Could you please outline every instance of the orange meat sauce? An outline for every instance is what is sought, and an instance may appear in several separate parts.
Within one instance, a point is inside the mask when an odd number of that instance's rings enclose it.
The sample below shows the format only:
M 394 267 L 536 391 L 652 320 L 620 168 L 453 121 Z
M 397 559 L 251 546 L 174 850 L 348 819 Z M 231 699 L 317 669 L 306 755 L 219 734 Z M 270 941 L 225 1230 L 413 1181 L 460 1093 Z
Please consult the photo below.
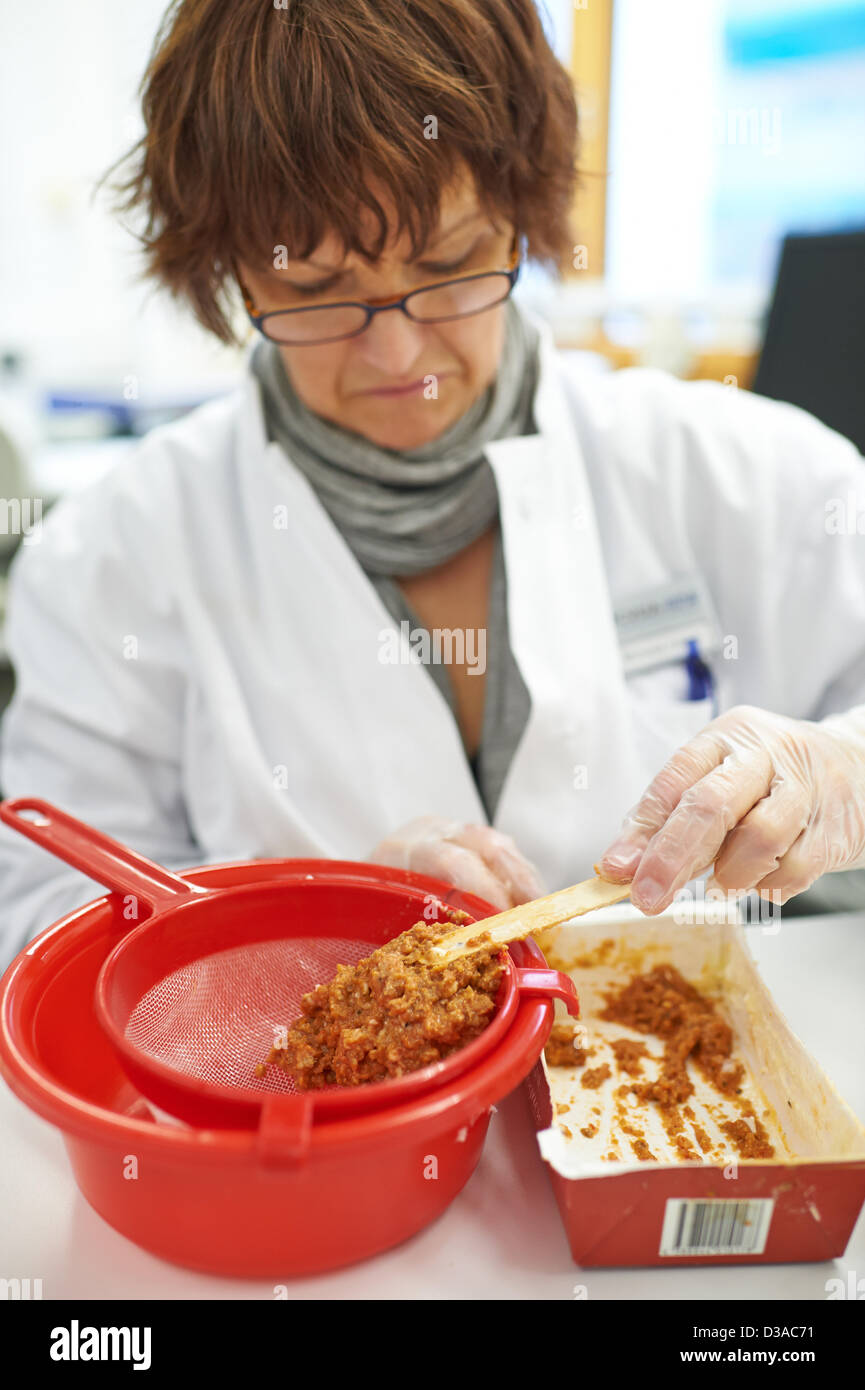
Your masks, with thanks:
M 287 1071 L 300 1091 L 332 1086 L 358 1086 L 402 1076 L 444 1059 L 480 1035 L 493 1016 L 503 976 L 505 952 L 499 944 L 489 943 L 453 961 L 440 963 L 430 951 L 446 930 L 441 923 L 419 922 L 354 965 L 338 965 L 335 977 L 302 997 L 300 1016 L 289 1025 L 284 1042 L 272 1048 L 265 1062 Z M 467 914 L 450 911 L 450 925 L 471 921 Z M 266 1064 L 260 1064 L 256 1072 L 262 1076 Z
M 643 1043 L 633 1039 L 614 1039 L 610 1044 L 618 1073 L 630 1079 L 616 1089 L 614 1100 L 617 1129 L 631 1138 L 633 1153 L 644 1162 L 654 1158 L 643 1136 L 634 1127 L 635 1113 L 626 1103 L 630 1096 L 658 1110 L 664 1130 L 678 1161 L 695 1160 L 712 1149 L 712 1139 L 696 1121 L 693 1109 L 687 1103 L 695 1091 L 688 1069 L 689 1060 L 719 1097 L 735 1106 L 740 1117 L 719 1121 L 719 1128 L 742 1158 L 771 1158 L 776 1155 L 767 1132 L 750 1101 L 743 1096 L 744 1067 L 733 1056 L 732 1027 L 719 1015 L 716 1005 L 667 962 L 634 976 L 621 988 L 605 992 L 606 1005 L 598 1017 L 659 1039 L 664 1047 L 656 1079 L 644 1080 L 643 1060 L 653 1056 Z M 581 1067 L 594 1049 L 575 1048 L 572 1027 L 564 1023 L 555 1028 L 544 1052 L 548 1066 Z M 613 1073 L 606 1063 L 582 1073 L 581 1086 L 596 1090 Z M 584 959 L 586 966 L 605 962 L 610 953 L 607 942 L 603 949 Z M 594 1137 L 598 1127 L 590 1124 L 579 1130 L 586 1138 Z M 690 1121 L 699 1153 L 686 1133 L 686 1119 Z

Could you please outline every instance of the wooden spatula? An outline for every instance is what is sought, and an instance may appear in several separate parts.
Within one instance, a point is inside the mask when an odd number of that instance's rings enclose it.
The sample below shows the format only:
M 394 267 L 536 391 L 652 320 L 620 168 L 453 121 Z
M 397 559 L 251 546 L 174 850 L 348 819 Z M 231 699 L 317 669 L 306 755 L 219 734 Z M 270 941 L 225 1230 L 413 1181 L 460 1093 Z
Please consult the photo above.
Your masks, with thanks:
M 497 943 L 505 944 L 517 941 L 578 916 L 625 899 L 630 895 L 630 884 L 613 883 L 596 874 L 593 878 L 474 923 L 457 928 L 443 935 L 430 949 L 432 955 L 445 963 L 482 948 L 491 940 Z

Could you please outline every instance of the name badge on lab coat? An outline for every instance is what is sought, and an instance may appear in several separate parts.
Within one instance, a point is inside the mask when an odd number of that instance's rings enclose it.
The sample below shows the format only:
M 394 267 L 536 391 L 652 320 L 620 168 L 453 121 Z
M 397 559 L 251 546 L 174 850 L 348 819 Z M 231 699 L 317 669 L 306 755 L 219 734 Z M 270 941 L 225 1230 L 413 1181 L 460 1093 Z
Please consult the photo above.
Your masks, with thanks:
M 701 576 L 691 575 L 674 579 L 658 586 L 625 596 L 615 604 L 614 613 L 625 676 L 678 661 L 685 661 L 694 648 L 704 657 L 721 649 L 721 630 L 707 588 Z

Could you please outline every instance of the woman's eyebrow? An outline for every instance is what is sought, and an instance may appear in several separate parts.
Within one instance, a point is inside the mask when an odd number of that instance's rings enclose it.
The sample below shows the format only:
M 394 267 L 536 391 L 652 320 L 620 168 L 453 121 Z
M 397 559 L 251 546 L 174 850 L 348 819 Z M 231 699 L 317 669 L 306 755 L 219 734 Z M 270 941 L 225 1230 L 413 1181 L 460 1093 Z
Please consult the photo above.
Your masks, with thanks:
M 428 246 L 433 247 L 441 242 L 445 241 L 454 233 L 469 223 L 479 220 L 483 215 L 482 210 L 478 209 L 460 219 L 449 227 L 436 232 L 430 239 Z M 344 272 L 341 267 L 326 264 L 317 261 L 310 256 L 294 263 L 298 266 L 310 266 L 332 276 L 340 275 Z M 268 273 L 278 280 L 284 281 L 284 274 L 272 267 L 268 267 Z M 410 256 L 403 264 L 409 264 L 412 258 Z

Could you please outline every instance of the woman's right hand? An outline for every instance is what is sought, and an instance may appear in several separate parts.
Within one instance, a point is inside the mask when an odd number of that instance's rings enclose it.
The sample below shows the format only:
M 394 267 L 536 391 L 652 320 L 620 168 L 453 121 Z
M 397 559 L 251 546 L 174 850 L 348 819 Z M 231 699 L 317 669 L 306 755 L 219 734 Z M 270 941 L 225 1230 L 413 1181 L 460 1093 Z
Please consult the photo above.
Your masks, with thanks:
M 542 896 L 544 891 L 534 867 L 520 852 L 512 838 L 491 827 L 460 822 L 442 816 L 428 815 L 417 818 L 382 840 L 368 856 L 370 861 L 436 877 L 484 899 L 501 911 Z

